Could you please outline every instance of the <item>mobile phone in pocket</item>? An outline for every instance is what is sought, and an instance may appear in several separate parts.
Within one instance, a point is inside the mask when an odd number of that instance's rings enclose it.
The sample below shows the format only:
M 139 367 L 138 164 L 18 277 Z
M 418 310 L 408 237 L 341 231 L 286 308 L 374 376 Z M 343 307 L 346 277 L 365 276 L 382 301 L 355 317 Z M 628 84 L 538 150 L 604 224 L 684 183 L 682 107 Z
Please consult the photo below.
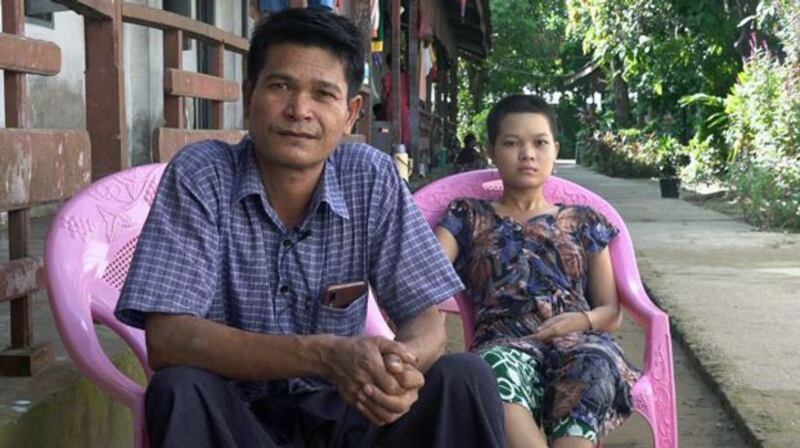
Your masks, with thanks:
M 327 288 L 323 296 L 322 303 L 328 306 L 341 309 L 345 308 L 362 296 L 367 292 L 368 286 L 365 281 L 352 282 L 332 285 Z

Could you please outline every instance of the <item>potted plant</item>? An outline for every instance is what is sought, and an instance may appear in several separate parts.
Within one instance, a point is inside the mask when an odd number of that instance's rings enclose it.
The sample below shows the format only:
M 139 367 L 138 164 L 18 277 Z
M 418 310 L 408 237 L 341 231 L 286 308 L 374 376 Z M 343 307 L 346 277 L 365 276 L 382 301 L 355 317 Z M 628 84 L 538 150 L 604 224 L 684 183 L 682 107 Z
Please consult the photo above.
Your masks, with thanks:
M 689 163 L 689 156 L 682 151 L 682 147 L 676 139 L 670 136 L 663 136 L 659 138 L 658 147 L 657 165 L 659 173 L 659 185 L 662 198 L 679 198 L 681 180 L 678 174 L 679 168 Z

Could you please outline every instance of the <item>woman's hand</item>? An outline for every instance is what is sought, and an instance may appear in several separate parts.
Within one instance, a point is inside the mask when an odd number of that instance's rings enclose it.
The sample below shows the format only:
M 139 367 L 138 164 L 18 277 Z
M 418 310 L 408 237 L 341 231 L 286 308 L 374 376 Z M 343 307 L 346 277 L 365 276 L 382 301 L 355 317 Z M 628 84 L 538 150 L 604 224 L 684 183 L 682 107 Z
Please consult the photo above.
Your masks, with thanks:
M 566 312 L 547 319 L 531 337 L 544 342 L 548 342 L 556 337 L 564 336 L 570 333 L 587 331 L 591 329 L 590 322 L 586 314 L 579 312 Z

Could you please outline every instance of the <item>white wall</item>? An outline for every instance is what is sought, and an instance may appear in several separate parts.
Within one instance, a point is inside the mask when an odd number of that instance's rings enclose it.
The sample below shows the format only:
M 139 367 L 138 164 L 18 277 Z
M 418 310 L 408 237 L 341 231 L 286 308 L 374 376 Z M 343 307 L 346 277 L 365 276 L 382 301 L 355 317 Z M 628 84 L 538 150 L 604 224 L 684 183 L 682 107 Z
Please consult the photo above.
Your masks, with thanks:
M 240 0 L 225 0 L 216 2 L 216 21 L 215 26 L 224 30 L 235 34 L 241 36 L 243 31 L 242 16 L 242 4 Z M 236 80 L 241 85 L 243 78 L 243 58 L 238 54 L 226 50 L 224 60 L 225 69 L 224 74 L 225 78 L 231 80 Z M 226 103 L 225 108 L 225 120 L 224 127 L 227 129 L 238 129 L 243 127 L 243 112 L 241 94 L 240 90 L 240 99 L 235 103 Z M 222 4 L 230 6 L 223 9 Z
M 28 127 L 64 129 L 85 127 L 84 73 L 85 64 L 83 28 L 83 19 L 80 15 L 70 12 L 63 12 L 54 15 L 54 29 L 30 23 L 26 25 L 25 32 L 27 37 L 55 42 L 61 49 L 61 72 L 54 76 L 28 75 Z M 0 79 L 0 101 L 4 101 L 3 79 Z M 5 125 L 4 108 L 0 107 L 0 122 Z
M 162 32 L 139 25 L 123 24 L 123 49 L 126 115 L 128 128 L 129 159 L 132 166 L 150 162 L 150 147 L 154 128 L 163 125 L 163 72 L 162 49 Z M 161 0 L 128 0 L 128 2 L 159 8 L 161 7 Z

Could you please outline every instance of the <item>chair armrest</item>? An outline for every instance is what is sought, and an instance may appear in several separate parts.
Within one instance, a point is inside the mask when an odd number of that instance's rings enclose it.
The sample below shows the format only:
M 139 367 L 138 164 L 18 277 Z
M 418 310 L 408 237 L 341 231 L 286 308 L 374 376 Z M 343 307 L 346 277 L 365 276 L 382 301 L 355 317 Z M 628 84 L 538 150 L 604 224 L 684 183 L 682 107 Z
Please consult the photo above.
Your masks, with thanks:
M 438 304 L 438 310 L 445 313 L 460 314 L 460 309 L 455 297 L 451 297 Z
M 615 281 L 620 302 L 634 317 L 641 326 L 646 328 L 657 318 L 666 317 L 665 313 L 654 305 L 644 289 L 638 269 L 631 239 L 627 231 L 619 234 L 609 247 Z
M 146 351 L 145 335 L 143 331 L 126 325 L 118 320 L 114 315 L 113 311 L 105 306 L 97 302 L 92 302 L 92 316 L 94 320 L 110 329 L 119 336 L 122 340 L 128 344 L 134 353 L 148 380 L 152 377 L 153 372 L 149 365 L 148 357 Z
M 630 236 L 625 232 L 619 235 L 611 244 L 610 251 L 619 300 L 623 307 L 630 312 L 637 322 L 645 330 L 645 359 L 643 368 L 645 372 L 652 372 L 661 375 L 672 371 L 671 341 L 668 315 L 654 304 L 646 292 L 639 273 Z
M 68 327 L 65 317 L 54 311 L 55 320 L 66 349 L 80 371 L 86 375 L 102 390 L 131 409 L 134 413 L 139 412 L 144 399 L 144 388 L 119 370 L 110 359 L 99 342 L 93 323 L 87 313 L 84 320 L 77 316 L 70 316 L 70 321 L 81 320 L 80 328 Z M 48 291 L 52 298 L 53 291 Z

